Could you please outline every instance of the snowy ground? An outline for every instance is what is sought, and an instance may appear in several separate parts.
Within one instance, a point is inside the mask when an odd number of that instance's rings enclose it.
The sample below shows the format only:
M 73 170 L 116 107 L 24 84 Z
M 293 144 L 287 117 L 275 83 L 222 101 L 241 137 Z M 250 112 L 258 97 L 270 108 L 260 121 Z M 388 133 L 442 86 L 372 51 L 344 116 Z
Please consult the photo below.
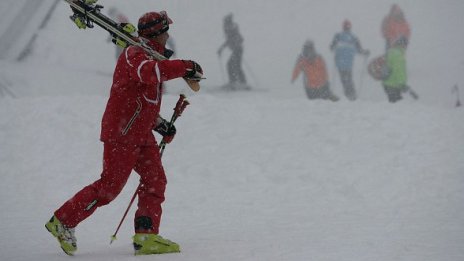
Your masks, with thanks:
M 330 65 L 332 56 L 326 47 L 345 16 L 350 17 L 364 45 L 374 53 L 381 53 L 382 43 L 378 29 L 381 18 L 388 10 L 390 2 L 353 1 L 353 6 L 333 5 L 336 1 L 258 1 L 245 5 L 245 1 L 222 2 L 202 0 L 185 3 L 181 1 L 158 2 L 160 9 L 167 9 L 176 21 L 171 31 L 179 48 L 179 56 L 198 60 L 206 70 L 205 91 L 223 83 L 215 50 L 222 42 L 221 17 L 232 9 L 239 23 L 248 23 L 241 27 L 249 46 L 246 52 L 253 75 L 248 72 L 249 80 L 260 88 L 256 91 L 231 93 L 203 91 L 197 94 L 187 91 L 182 81 L 173 81 L 163 103 L 163 115 L 169 116 L 180 92 L 185 92 L 192 104 L 177 122 L 178 135 L 173 143 L 168 145 L 163 160 L 169 181 L 161 229 L 162 235 L 181 244 L 183 253 L 159 256 L 133 257 L 131 245 L 133 208 L 119 233 L 119 239 L 110 246 L 109 241 L 137 185 L 135 172 L 121 194 L 111 205 L 100 209 L 77 228 L 78 248 L 75 260 L 247 260 L 450 261 L 464 260 L 464 111 L 453 107 L 454 101 L 449 87 L 462 81 L 464 37 L 462 31 L 452 33 L 451 29 L 462 28 L 461 15 L 464 5 L 459 1 L 400 2 L 411 21 L 414 39 L 408 53 L 411 82 L 422 98 L 417 102 L 408 97 L 396 105 L 387 103 L 378 83 L 364 77 L 360 101 L 349 102 L 342 98 L 341 102 L 307 101 L 300 83 L 289 85 L 291 68 L 304 40 L 312 37 Z M 0 260 L 69 260 L 42 226 L 54 210 L 79 189 L 95 180 L 101 171 L 102 145 L 99 141 L 100 122 L 111 82 L 110 74 L 114 63 L 113 52 L 101 30 L 79 31 L 68 22 L 68 8 L 63 4 L 58 7 L 49 25 L 40 35 L 34 55 L 25 63 L 0 60 L 0 86 L 7 87 L 14 95 L 0 98 L 0 164 L 3 181 L 0 185 Z M 275 30 L 266 36 L 267 26 L 283 31 L 286 25 L 305 28 L 296 21 L 313 21 L 305 34 L 298 30 L 285 32 L 283 46 L 275 46 Z M 148 0 L 136 4 L 123 1 L 114 1 L 134 19 L 147 10 Z M 194 17 L 210 13 L 213 23 L 204 24 Z M 187 44 L 201 26 L 202 36 Z M 435 11 L 448 19 L 425 16 Z M 341 95 L 340 84 L 333 86 L 336 93 Z M 113 1 L 100 1 L 104 6 Z M 68 52 L 71 47 L 79 53 Z

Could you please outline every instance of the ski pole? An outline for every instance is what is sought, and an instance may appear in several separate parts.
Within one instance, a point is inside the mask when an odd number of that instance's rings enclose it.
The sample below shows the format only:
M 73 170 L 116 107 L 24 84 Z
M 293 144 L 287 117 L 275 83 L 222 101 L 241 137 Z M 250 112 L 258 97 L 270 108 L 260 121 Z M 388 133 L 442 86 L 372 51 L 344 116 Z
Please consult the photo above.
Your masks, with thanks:
M 169 123 L 169 128 L 171 128 L 176 120 L 182 113 L 186 107 L 186 106 L 190 104 L 186 99 L 186 97 L 184 94 L 180 94 L 179 100 L 177 101 L 173 114 Z M 116 236 L 127 214 L 133 203 L 134 202 L 140 188 L 140 184 L 139 184 L 132 197 L 129 204 L 122 217 L 115 232 L 111 237 L 110 245 L 115 240 L 118 238 Z M 160 157 L 162 157 L 166 143 L 164 139 L 165 138 L 163 138 L 160 144 Z
M 252 69 L 251 68 L 251 67 L 247 62 L 245 58 L 242 58 L 244 64 L 246 68 L 246 69 L 253 80 L 255 84 L 255 87 L 259 87 L 260 85 L 260 84 Z
M 406 90 L 413 99 L 415 100 L 419 99 L 419 97 L 417 93 L 408 85 L 407 87 L 406 85 Z
M 332 68 L 331 83 L 330 82 L 331 86 L 332 91 L 333 90 L 336 88 L 336 84 L 337 78 L 336 80 L 337 75 L 337 71 L 336 62 L 334 62 Z
M 218 55 L 218 58 L 221 75 L 221 78 L 224 83 L 226 83 L 226 79 L 224 70 L 222 61 L 221 56 L 222 55 Z
M 452 90 L 452 93 L 456 93 L 456 102 L 455 107 L 460 107 L 461 105 L 460 97 L 459 88 L 457 84 L 455 85 L 454 86 Z
M 359 97 L 363 88 L 363 82 L 365 74 L 365 72 L 367 69 L 367 63 L 368 55 L 365 55 L 363 59 L 363 64 L 361 70 L 360 79 L 359 81 L 358 96 Z
M 117 228 L 115 232 L 111 237 L 111 238 L 110 244 L 112 244 L 114 240 L 118 239 L 117 238 L 116 236 L 127 214 L 130 208 L 134 201 L 138 191 L 140 187 L 140 185 L 139 185 L 136 190 L 132 197 L 128 206 L 122 218 L 119 223 Z
M 169 123 L 169 128 L 171 128 L 174 124 L 178 117 L 180 117 L 184 110 L 185 110 L 186 106 L 190 104 L 186 98 L 184 94 L 181 94 L 178 101 L 177 101 L 173 114 Z M 166 145 L 167 144 L 164 138 L 163 138 L 159 145 L 160 149 L 160 156 L 162 156 Z
M 7 87 L 12 85 L 11 84 L 11 83 L 5 79 L 6 80 L 2 81 L 0 81 L 0 97 L 11 95 L 9 96 L 16 99 L 16 95 Z M 0 78 L 0 80 L 2 80 L 2 78 Z M 5 95 L 3 94 L 5 91 Z

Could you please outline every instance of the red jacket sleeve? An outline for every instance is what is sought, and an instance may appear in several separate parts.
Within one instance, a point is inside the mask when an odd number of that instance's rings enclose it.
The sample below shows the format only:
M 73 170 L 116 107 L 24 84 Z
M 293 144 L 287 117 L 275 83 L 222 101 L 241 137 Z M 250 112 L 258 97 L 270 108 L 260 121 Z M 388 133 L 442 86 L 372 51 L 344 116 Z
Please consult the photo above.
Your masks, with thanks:
M 157 61 L 150 58 L 140 47 L 131 46 L 125 50 L 125 57 L 129 70 L 129 74 L 131 78 L 143 83 L 148 84 L 154 84 L 165 81 L 184 76 L 186 68 L 182 60 L 171 60 Z
M 177 78 L 182 77 L 185 75 L 186 69 L 185 63 L 181 60 L 166 60 L 162 61 L 158 61 L 158 67 L 160 71 L 161 79 L 161 81 L 166 81 Z

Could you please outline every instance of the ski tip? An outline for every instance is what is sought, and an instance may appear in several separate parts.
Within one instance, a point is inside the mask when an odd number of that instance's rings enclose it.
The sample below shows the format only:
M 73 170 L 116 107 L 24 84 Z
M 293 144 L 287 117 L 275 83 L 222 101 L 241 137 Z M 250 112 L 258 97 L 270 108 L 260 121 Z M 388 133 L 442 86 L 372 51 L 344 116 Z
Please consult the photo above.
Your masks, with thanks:
M 200 85 L 198 81 L 193 80 L 185 79 L 187 83 L 191 90 L 195 91 L 193 92 L 198 92 L 200 89 Z

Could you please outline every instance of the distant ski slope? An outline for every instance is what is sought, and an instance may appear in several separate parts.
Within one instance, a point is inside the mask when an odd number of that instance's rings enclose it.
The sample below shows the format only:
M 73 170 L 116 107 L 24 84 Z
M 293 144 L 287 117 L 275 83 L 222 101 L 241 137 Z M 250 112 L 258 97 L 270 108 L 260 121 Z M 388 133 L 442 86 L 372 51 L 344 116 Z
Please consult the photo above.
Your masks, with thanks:
M 0 2 L 0 51 L 0 59 L 17 59 L 28 45 L 36 33 L 50 8 L 56 0 L 6 0 Z

